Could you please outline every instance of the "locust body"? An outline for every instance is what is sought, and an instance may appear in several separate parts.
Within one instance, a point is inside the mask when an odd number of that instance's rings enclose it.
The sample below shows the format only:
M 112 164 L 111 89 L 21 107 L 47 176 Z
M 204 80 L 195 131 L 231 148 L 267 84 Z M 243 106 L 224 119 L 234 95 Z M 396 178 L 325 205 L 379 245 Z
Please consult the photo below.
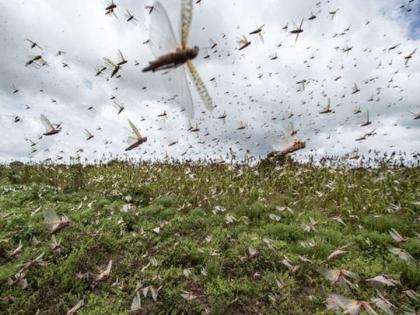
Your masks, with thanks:
M 159 57 L 155 60 L 149 63 L 149 66 L 143 69 L 142 71 L 145 72 L 151 71 L 154 72 L 167 69 L 175 68 L 186 63 L 188 61 L 193 59 L 198 56 L 199 50 L 198 46 L 193 48 L 177 49 L 177 51 L 163 55 Z

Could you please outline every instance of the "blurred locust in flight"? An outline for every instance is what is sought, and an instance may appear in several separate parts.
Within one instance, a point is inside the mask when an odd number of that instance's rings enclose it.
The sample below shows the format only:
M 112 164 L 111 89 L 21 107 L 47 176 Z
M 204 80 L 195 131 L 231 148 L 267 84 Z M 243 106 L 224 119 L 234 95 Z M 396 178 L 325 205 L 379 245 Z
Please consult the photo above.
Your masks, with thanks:
M 410 114 L 414 116 L 414 120 L 420 120 L 420 113 L 416 113 L 410 112 Z
M 94 136 L 91 132 L 86 129 L 85 128 L 84 132 L 86 139 L 86 141 L 88 141 L 92 139 L 93 137 L 94 139 Z
M 121 69 L 122 65 L 126 64 L 128 62 L 124 57 L 121 51 L 119 50 L 118 49 L 119 58 L 120 56 L 120 61 L 115 64 L 113 61 L 108 58 L 104 58 L 106 64 L 112 68 L 113 68 L 111 75 L 111 78 L 115 76 Z M 99 71 L 98 73 L 100 73 Z M 102 73 L 102 70 L 101 71 Z
M 408 65 L 408 62 L 412 59 L 414 55 L 417 51 L 417 48 L 415 48 L 410 54 L 405 57 L 405 65 Z
M 263 29 L 265 25 L 263 25 L 261 26 L 255 30 L 249 33 L 249 35 L 258 35 L 262 43 L 264 43 L 264 38 L 262 34 L 263 34 Z
M 12 90 L 12 94 L 15 94 L 19 92 L 19 88 L 18 90 L 14 84 L 11 85 Z
M 38 55 L 30 57 L 32 58 L 25 63 L 25 67 L 27 67 L 31 65 L 35 67 L 35 68 L 39 68 L 39 67 L 47 65 L 47 62 L 43 59 L 42 55 Z
M 42 49 L 42 47 L 35 42 L 29 39 L 26 39 L 26 41 L 30 43 L 31 50 L 32 49 L 36 47 L 40 49 L 41 51 Z
M 251 45 L 252 42 L 247 39 L 246 36 L 244 36 L 238 40 L 238 44 L 241 46 L 237 49 L 240 51 L 246 48 Z
M 367 111 L 366 121 L 360 125 L 362 126 L 360 127 L 363 127 L 371 125 L 372 123 L 370 120 L 369 115 L 369 111 Z
M 284 149 L 283 148 L 280 152 L 281 155 L 289 155 L 306 147 L 306 145 L 305 141 L 299 140 L 294 140 L 291 144 L 287 145 Z
M 114 0 L 111 0 L 111 4 L 110 2 L 105 9 L 105 15 L 111 15 L 111 14 L 115 16 L 116 18 L 116 15 L 114 11 L 117 7 L 117 5 L 112 1 Z
M 148 12 L 149 15 L 153 12 L 154 8 L 154 6 L 147 6 L 146 4 L 145 8 Z
M 125 109 L 124 105 L 122 105 L 115 101 L 113 101 L 114 105 L 114 106 L 116 109 L 118 113 L 119 116 L 124 109 Z
M 49 136 L 57 134 L 61 131 L 61 124 L 55 125 L 53 125 L 45 115 L 41 114 L 40 117 L 41 121 L 46 129 L 46 132 L 42 134 L 45 136 Z
M 126 10 L 126 15 L 125 13 L 127 20 L 125 21 L 130 22 L 136 22 L 138 21 L 136 17 L 128 10 Z
M 319 114 L 324 114 L 333 113 L 333 110 L 331 108 L 331 100 L 332 99 L 328 98 L 328 102 L 326 107 L 319 112 Z
M 157 59 L 150 62 L 148 66 L 143 69 L 144 72 L 174 69 L 179 67 L 178 76 L 174 81 L 178 84 L 181 84 L 180 88 L 186 97 L 184 104 L 183 104 L 189 118 L 194 118 L 194 108 L 191 93 L 188 86 L 184 64 L 186 64 L 192 79 L 204 104 L 210 112 L 213 108 L 213 102 L 206 87 L 192 61 L 199 53 L 199 48 L 196 46 L 192 48 L 188 47 L 187 43 L 191 25 L 193 12 L 193 4 L 192 0 L 182 0 L 181 17 L 181 44 L 179 45 L 174 34 L 171 22 L 163 5 L 158 2 L 154 3 L 151 17 L 150 30 L 150 49 Z
M 290 30 L 290 34 L 296 34 L 295 43 L 296 43 L 298 39 L 300 34 L 304 31 L 302 27 L 303 25 L 304 19 L 302 19 L 300 24 L 298 28 L 294 22 L 293 23 L 295 27 L 295 29 L 291 31 Z
M 125 151 L 129 151 L 134 149 L 136 148 L 147 141 L 147 137 L 142 137 L 137 127 L 129 120 L 128 121 L 130 126 L 132 130 L 133 136 L 130 136 L 127 141 L 129 145 L 125 150 Z

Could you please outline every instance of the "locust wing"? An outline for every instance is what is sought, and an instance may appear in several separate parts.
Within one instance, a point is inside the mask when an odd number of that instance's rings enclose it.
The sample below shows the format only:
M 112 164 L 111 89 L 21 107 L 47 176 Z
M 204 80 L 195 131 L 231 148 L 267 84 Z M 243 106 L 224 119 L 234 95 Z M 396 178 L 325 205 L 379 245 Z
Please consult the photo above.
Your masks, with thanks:
M 408 57 L 412 57 L 417 51 L 417 48 L 415 48 L 408 56 Z
M 191 0 L 182 0 L 181 19 L 181 43 L 183 48 L 186 48 L 187 46 L 188 39 L 192 20 L 193 8 L 193 1 Z
M 302 141 L 303 136 L 299 129 L 295 129 L 293 122 L 289 122 L 288 126 L 283 128 L 279 131 L 275 132 L 273 131 L 265 133 L 264 139 L 265 138 L 271 143 L 273 150 L 282 152 L 289 148 L 291 148 L 299 142 Z
M 303 25 L 304 19 L 302 19 L 300 24 L 299 29 L 301 30 Z
M 129 136 L 127 139 L 127 143 L 130 147 L 131 146 L 137 142 L 138 140 L 138 139 L 132 136 Z
M 191 61 L 188 61 L 187 65 L 191 75 L 193 81 L 202 100 L 207 110 L 212 111 L 214 108 L 213 102 L 211 97 L 197 70 Z
M 48 132 L 49 131 L 53 129 L 55 128 L 53 126 L 47 117 L 45 115 L 41 114 L 40 117 L 42 123 Z
M 246 36 L 244 35 L 243 37 L 238 40 L 238 44 L 240 45 L 244 45 L 244 44 L 248 43 L 248 40 Z
M 120 59 L 121 62 L 125 61 L 125 59 L 121 51 L 122 50 L 118 50 L 118 52 Z
M 123 106 L 118 103 L 119 102 L 113 101 L 113 105 L 116 110 L 120 111 L 123 107 Z
M 112 67 L 115 68 L 118 66 L 112 61 L 108 58 L 104 57 L 103 59 L 105 60 L 106 64 L 107 64 Z
M 167 53 L 174 52 L 177 47 L 179 47 L 168 15 L 163 5 L 159 2 L 155 2 L 153 6 L 154 9 L 151 15 L 151 19 L 149 29 L 149 33 L 150 47 L 153 54 L 157 58 Z
M 44 209 L 43 214 L 45 223 L 48 225 L 53 225 L 58 223 L 62 220 L 60 218 L 53 209 L 47 208 L 48 209 Z
M 186 68 L 185 66 L 180 66 L 180 67 L 173 69 L 168 72 L 167 81 L 164 81 L 168 91 L 174 91 L 177 96 L 173 101 L 174 103 L 178 104 L 181 108 L 186 114 L 189 119 L 194 118 L 194 106 L 189 84 L 187 79 Z
M 93 135 L 89 130 L 85 129 L 84 128 L 84 133 L 86 138 L 94 137 L 93 136 Z
M 133 299 L 131 306 L 130 312 L 133 313 L 138 312 L 143 309 L 142 308 L 141 298 L 139 292 L 137 292 L 135 297 Z
M 137 127 L 129 120 L 128 121 L 130 126 L 133 132 L 137 138 L 137 139 L 141 139 L 142 137 Z

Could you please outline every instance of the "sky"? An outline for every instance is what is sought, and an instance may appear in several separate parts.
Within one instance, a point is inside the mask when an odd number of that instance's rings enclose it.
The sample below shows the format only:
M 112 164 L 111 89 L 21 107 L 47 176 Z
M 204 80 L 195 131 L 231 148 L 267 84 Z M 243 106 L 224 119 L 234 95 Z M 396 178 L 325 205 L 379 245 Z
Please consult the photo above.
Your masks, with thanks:
M 214 109 L 208 112 L 188 74 L 187 84 L 183 78 L 184 66 L 167 72 L 143 73 L 142 69 L 155 59 L 148 43 L 150 24 L 156 21 L 146 8 L 152 1 L 116 0 L 115 16 L 104 14 L 109 2 L 100 0 L 82 1 L 32 0 L 0 1 L 0 161 L 42 161 L 46 159 L 66 161 L 75 156 L 91 161 L 117 157 L 139 160 L 174 158 L 198 159 L 205 158 L 220 159 L 232 151 L 238 158 L 246 156 L 263 157 L 273 150 L 281 150 L 296 139 L 306 141 L 306 148 L 296 153 L 297 159 L 310 155 L 348 155 L 358 151 L 361 155 L 374 151 L 420 153 L 420 120 L 413 119 L 420 113 L 419 83 L 420 79 L 420 51 L 412 55 L 407 64 L 405 58 L 420 45 L 420 1 L 380 0 L 303 0 L 297 1 L 275 0 L 203 0 L 195 7 L 187 46 L 198 46 L 201 52 L 193 61 L 213 100 Z M 178 42 L 180 38 L 181 1 L 161 0 L 171 22 Z M 135 150 L 126 153 L 127 139 L 132 133 L 127 119 L 136 125 L 147 141 Z M 119 49 L 127 61 L 112 79 L 110 68 L 95 76 L 105 64 L 104 56 L 117 63 Z M 46 131 L 40 119 L 42 113 L 53 123 L 61 123 L 62 131 L 54 136 L 42 136 Z M 190 119 L 182 108 L 186 89 L 191 89 L 195 116 Z M 48 65 L 37 67 L 24 65 L 35 55 L 41 55 Z M 303 18 L 303 31 L 298 38 L 290 33 Z M 244 34 L 252 44 L 240 51 L 238 41 Z M 263 25 L 262 38 L 248 34 Z M 127 22 L 126 9 L 138 20 Z M 119 115 L 114 100 L 125 107 Z M 95 137 L 86 141 L 85 128 Z M 329 102 L 331 113 L 321 114 Z M 362 127 L 368 114 L 372 124 Z M 36 42 L 42 49 L 32 46 L 26 39 Z M 355 83 L 360 91 L 353 93 Z M 304 79 L 308 84 L 296 84 Z M 311 14 L 317 17 L 309 21 Z M 364 141 L 356 141 L 366 135 Z

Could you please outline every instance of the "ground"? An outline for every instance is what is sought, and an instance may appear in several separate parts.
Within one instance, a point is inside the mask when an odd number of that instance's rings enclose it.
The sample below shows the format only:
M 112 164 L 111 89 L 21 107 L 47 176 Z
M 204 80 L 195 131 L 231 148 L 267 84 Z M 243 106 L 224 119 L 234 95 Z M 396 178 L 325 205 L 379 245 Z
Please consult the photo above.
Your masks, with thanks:
M 420 200 L 420 168 L 409 168 L 384 166 L 374 169 L 353 169 L 343 166 L 334 168 L 288 163 L 282 166 L 240 167 L 232 165 L 164 164 L 131 165 L 126 163 L 115 162 L 96 166 L 66 165 L 0 166 L 0 314 L 65 314 L 82 299 L 85 305 L 76 314 L 127 314 L 138 291 L 142 306 L 134 314 L 335 314 L 334 310 L 327 310 L 327 300 L 333 293 L 358 301 L 366 301 L 380 315 L 383 310 L 371 299 L 382 296 L 396 307 L 388 307 L 394 313 L 419 310 L 420 258 L 419 220 Z M 50 208 L 60 217 L 65 216 L 71 222 L 53 233 L 45 218 Z M 370 279 L 383 274 L 394 283 L 375 290 Z M 338 269 L 355 273 L 341 281 L 327 276 Z M 399 241 L 391 236 L 390 229 L 395 229 L 403 239 Z M 110 260 L 113 268 L 105 272 Z M 400 257 L 394 250 L 402 250 Z M 97 277 L 105 271 L 103 279 Z

